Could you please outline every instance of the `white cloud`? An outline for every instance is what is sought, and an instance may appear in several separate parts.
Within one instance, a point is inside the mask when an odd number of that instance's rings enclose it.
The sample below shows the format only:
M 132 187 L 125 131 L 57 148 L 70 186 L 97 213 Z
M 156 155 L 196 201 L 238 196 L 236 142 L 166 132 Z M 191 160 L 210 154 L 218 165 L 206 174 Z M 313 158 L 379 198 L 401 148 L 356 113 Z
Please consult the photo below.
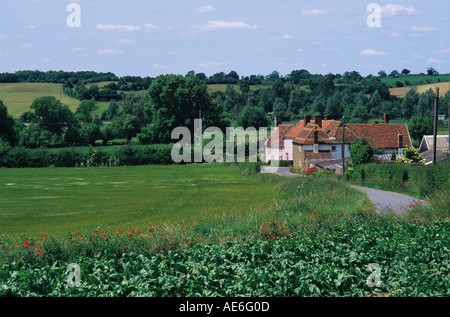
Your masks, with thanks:
M 313 9 L 309 10 L 303 9 L 301 12 L 302 15 L 307 16 L 316 16 L 325 15 L 327 12 L 325 10 L 317 9 Z
M 147 31 L 157 31 L 161 29 L 159 27 L 149 23 L 145 23 L 147 24 L 144 24 L 144 29 Z
M 257 25 L 250 25 L 246 23 L 239 21 L 216 21 L 210 20 L 207 24 L 198 26 L 195 26 L 195 28 L 206 31 L 230 30 L 253 30 L 257 29 Z
M 305 49 L 299 48 L 295 51 L 302 53 L 300 52 L 305 52 Z
M 119 40 L 111 42 L 114 44 L 121 45 L 129 45 L 136 44 L 138 43 L 134 40 L 126 39 L 121 39 Z
M 438 51 L 440 53 L 447 54 L 445 53 L 450 53 L 450 48 L 445 48 Z
M 102 50 L 99 50 L 98 49 L 97 54 L 102 55 L 108 55 L 123 54 L 123 52 L 119 50 L 113 49 L 106 49 Z
M 402 35 L 400 33 L 394 32 L 389 35 L 390 37 L 395 39 L 398 38 L 402 38 Z
M 284 35 L 275 36 L 271 36 L 270 40 L 290 40 L 294 39 L 293 36 L 292 36 L 288 34 L 282 34 Z
M 95 27 L 100 30 L 107 31 L 123 31 L 127 32 L 134 31 L 138 31 L 142 28 L 140 26 L 132 25 L 126 25 L 108 24 L 97 24 Z
M 199 14 L 209 14 L 215 11 L 215 8 L 211 5 L 203 5 L 205 6 L 201 6 L 194 8 L 194 11 Z
M 434 58 L 430 58 L 428 59 L 427 60 L 427 64 L 440 64 L 445 63 L 445 61 Z
M 362 50 L 360 53 L 361 56 L 388 56 L 389 54 L 383 51 L 377 51 L 370 49 L 365 49 L 367 50 Z
M 422 27 L 418 26 L 413 26 L 411 29 L 411 31 L 416 32 L 432 32 L 437 31 L 437 28 L 435 27 L 431 27 L 427 26 L 423 27 L 422 25 Z
M 35 47 L 33 45 L 29 43 L 26 43 L 19 46 L 20 49 L 31 49 Z
M 210 61 L 209 62 L 196 64 L 197 67 L 218 67 L 227 65 L 227 63 L 222 62 Z
M 161 64 L 154 64 L 153 63 L 152 68 L 157 69 L 164 69 L 169 68 L 165 65 Z
M 336 47 L 330 47 L 328 48 L 322 48 L 323 51 L 337 51 L 340 49 Z
M 72 48 L 72 52 L 75 52 L 83 50 L 81 49 L 83 48 L 76 47 L 74 48 Z
M 410 7 L 406 7 L 401 5 L 393 4 L 389 4 L 381 7 L 381 13 L 385 15 L 386 16 L 409 15 L 415 15 L 420 13 L 421 12 L 411 6 Z
M 32 30 L 36 28 L 37 27 L 31 24 L 30 24 L 26 26 L 22 26 L 21 29 L 23 29 Z

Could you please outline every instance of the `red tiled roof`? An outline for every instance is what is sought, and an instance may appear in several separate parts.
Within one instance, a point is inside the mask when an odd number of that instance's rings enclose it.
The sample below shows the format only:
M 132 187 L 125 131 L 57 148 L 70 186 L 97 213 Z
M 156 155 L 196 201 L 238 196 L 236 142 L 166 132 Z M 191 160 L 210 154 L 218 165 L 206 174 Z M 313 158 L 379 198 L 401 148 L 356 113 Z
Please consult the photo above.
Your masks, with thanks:
M 360 138 L 370 139 L 372 148 L 398 148 L 398 137 L 400 133 L 403 135 L 403 147 L 412 146 L 408 130 L 406 124 L 398 124 L 383 123 L 379 124 L 345 124 L 345 143 L 353 143 Z M 318 142 L 328 144 L 342 143 L 343 133 L 342 122 L 333 120 L 322 120 L 322 128 L 315 124 L 314 119 L 305 125 L 305 120 L 300 120 L 296 125 L 279 125 L 279 144 L 284 147 L 284 138 L 293 138 L 293 143 L 302 145 L 309 144 L 314 144 L 314 135 L 313 131 L 318 131 Z M 266 145 L 271 145 L 270 137 Z
M 305 158 L 309 160 L 324 160 L 333 159 L 332 154 L 330 151 L 320 152 L 316 153 L 312 151 L 305 151 Z
M 278 137 L 278 141 L 275 141 L 274 145 L 284 146 L 284 142 L 285 136 L 294 126 L 295 125 L 279 125 L 278 128 L 278 132 L 279 136 Z M 272 140 L 273 132 L 270 137 L 269 137 L 267 141 L 266 146 L 271 146 L 272 144 Z
M 317 131 L 318 137 L 318 143 L 324 143 L 328 144 L 332 143 L 336 143 L 336 141 L 330 138 L 330 136 L 326 134 L 324 130 L 322 129 L 317 125 L 309 123 L 303 129 L 298 136 L 294 139 L 293 143 L 302 145 L 309 144 L 309 145 L 314 144 L 314 131 Z
M 332 120 L 324 120 L 322 123 L 322 127 L 325 133 L 329 135 L 331 137 L 335 137 L 336 134 L 339 127 L 342 123 L 343 122 Z
M 285 137 L 288 138 L 296 138 L 302 130 L 304 128 L 305 124 L 305 120 L 301 120 L 295 125 L 294 125 L 292 129 L 287 133 Z
M 359 138 L 371 139 L 370 145 L 374 148 L 398 148 L 398 137 L 400 133 L 403 135 L 403 147 L 410 147 L 412 146 L 410 138 L 406 124 L 396 124 L 383 123 L 379 124 L 346 124 L 353 133 Z M 345 138 L 347 139 L 347 128 Z

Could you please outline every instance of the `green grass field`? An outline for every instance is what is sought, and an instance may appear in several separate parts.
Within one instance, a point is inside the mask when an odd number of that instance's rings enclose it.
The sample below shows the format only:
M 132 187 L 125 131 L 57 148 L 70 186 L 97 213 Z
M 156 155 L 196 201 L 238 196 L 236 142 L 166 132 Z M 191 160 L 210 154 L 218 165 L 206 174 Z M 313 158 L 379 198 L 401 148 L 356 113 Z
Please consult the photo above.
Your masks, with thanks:
M 439 82 L 439 80 L 442 82 L 446 82 L 450 81 L 450 74 L 441 74 L 436 76 L 420 75 L 411 75 L 396 77 L 388 77 L 382 78 L 380 79 L 384 84 L 395 86 L 396 81 L 403 83 L 404 85 L 407 80 L 411 83 L 411 86 L 425 85 L 426 84 L 435 83 Z
M 281 196 L 273 185 L 244 176 L 230 167 L 205 165 L 179 166 L 147 166 L 103 168 L 10 169 L 0 169 L 0 233 L 14 236 L 46 232 L 54 234 L 61 234 L 90 228 L 114 226 L 152 226 L 173 223 L 191 223 L 201 218 L 209 219 L 220 218 L 225 216 L 244 215 L 263 209 L 271 208 L 272 202 Z
M 35 98 L 43 96 L 53 96 L 58 99 L 64 104 L 68 105 L 72 111 L 75 111 L 79 104 L 79 101 L 64 94 L 62 88 L 62 84 L 46 83 L 0 83 L 0 99 L 8 108 L 8 113 L 14 117 L 18 117 L 25 112 L 30 111 L 30 106 Z

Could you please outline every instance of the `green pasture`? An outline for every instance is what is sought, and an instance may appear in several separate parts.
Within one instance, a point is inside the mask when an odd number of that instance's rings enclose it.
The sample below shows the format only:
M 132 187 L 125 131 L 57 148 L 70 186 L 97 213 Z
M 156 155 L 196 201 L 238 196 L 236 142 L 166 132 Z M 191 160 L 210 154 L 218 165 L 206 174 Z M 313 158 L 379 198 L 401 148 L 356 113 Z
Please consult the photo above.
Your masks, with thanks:
M 230 167 L 209 165 L 174 166 L 145 166 L 106 168 L 56 168 L 34 169 L 0 169 L 0 233 L 12 236 L 20 236 L 43 233 L 61 234 L 95 228 L 138 226 L 143 230 L 152 226 L 174 223 L 190 223 L 203 219 L 215 220 L 228 216 L 244 215 L 271 208 L 272 203 L 281 196 L 273 184 L 265 183 L 243 175 Z
M 397 81 L 406 84 L 406 80 L 410 83 L 409 86 L 416 86 L 434 83 L 441 82 L 446 82 L 450 81 L 450 74 L 441 74 L 436 76 L 422 75 L 411 75 L 396 77 L 390 77 L 380 78 L 381 81 L 386 84 L 389 85 L 395 86 L 395 85 Z
M 64 104 L 68 105 L 72 111 L 76 110 L 80 102 L 74 98 L 69 97 L 63 93 L 62 84 L 48 83 L 0 83 L 0 98 L 8 108 L 8 113 L 14 117 L 18 117 L 25 112 L 30 111 L 30 106 L 35 98 L 43 96 L 53 96 L 58 99 Z

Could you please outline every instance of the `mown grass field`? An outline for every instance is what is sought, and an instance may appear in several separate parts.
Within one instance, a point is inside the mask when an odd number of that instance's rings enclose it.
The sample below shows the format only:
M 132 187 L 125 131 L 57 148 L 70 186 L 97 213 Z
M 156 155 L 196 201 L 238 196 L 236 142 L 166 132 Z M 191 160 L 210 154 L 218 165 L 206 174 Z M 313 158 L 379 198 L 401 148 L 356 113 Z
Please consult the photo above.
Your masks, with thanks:
M 190 166 L 147 166 L 104 168 L 7 169 L 0 169 L 0 233 L 14 236 L 46 232 L 50 234 L 62 235 L 85 228 L 128 226 L 141 226 L 141 228 L 170 223 L 191 223 L 203 217 L 210 220 L 231 215 L 241 216 L 269 208 L 281 196 L 274 186 L 246 177 L 229 167 L 202 165 Z
M 72 111 L 75 111 L 80 102 L 77 100 L 68 96 L 63 93 L 62 84 L 48 83 L 0 83 L 0 99 L 8 108 L 8 113 L 14 117 L 18 117 L 25 112 L 30 111 L 30 106 L 35 98 L 43 96 L 53 96 L 58 99 L 64 104 L 68 105 Z

